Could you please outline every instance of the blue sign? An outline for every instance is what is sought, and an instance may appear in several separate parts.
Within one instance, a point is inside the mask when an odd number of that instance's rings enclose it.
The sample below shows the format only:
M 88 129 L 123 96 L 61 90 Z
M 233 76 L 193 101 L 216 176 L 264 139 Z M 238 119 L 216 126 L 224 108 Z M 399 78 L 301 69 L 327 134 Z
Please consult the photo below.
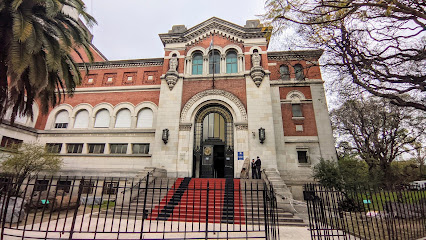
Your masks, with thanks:
M 244 156 L 243 152 L 238 152 L 238 160 L 244 160 Z
M 363 200 L 363 203 L 366 204 L 371 204 L 371 200 Z

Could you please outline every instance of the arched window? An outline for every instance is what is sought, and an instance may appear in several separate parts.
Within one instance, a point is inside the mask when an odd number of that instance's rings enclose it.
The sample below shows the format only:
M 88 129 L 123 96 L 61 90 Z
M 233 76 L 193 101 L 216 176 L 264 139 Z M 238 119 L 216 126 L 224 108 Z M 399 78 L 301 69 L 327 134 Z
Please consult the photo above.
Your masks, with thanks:
M 62 110 L 56 115 L 55 124 L 54 128 L 66 128 L 68 127 L 69 119 L 69 115 L 68 111 L 64 110 Z
M 220 73 L 220 55 L 218 51 L 217 50 L 213 50 L 209 57 L 209 74 L 213 74 L 213 72 L 216 73 Z
M 108 110 L 104 109 L 103 109 L 99 111 L 98 111 L 96 115 L 95 120 L 94 127 L 97 128 L 108 128 L 110 123 L 110 114 Z
M 140 128 L 150 128 L 152 127 L 153 119 L 153 114 L 152 110 L 148 108 L 145 108 L 138 112 L 137 127 Z
M 130 128 L 131 124 L 131 115 L 130 110 L 126 109 L 119 110 L 116 116 L 115 128 Z
M 74 128 L 88 128 L 89 116 L 89 114 L 87 110 L 80 110 L 76 115 L 74 124 Z
M 237 61 L 237 55 L 235 51 L 230 51 L 226 56 L 226 73 L 236 73 L 238 72 Z
M 193 55 L 192 64 L 192 74 L 195 75 L 201 75 L 203 72 L 203 57 L 201 53 L 199 52 L 198 52 Z
M 296 80 L 304 80 L 305 78 L 303 71 L 303 68 L 301 64 L 296 64 L 294 67 Z
M 290 74 L 289 69 L 287 65 L 281 65 L 279 69 L 280 73 L 280 78 L 284 80 L 289 80 L 290 78 Z
M 218 113 L 210 113 L 204 118 L 203 123 L 203 140 L 207 140 L 209 138 L 215 138 L 220 139 L 225 142 L 225 122 L 223 117 Z

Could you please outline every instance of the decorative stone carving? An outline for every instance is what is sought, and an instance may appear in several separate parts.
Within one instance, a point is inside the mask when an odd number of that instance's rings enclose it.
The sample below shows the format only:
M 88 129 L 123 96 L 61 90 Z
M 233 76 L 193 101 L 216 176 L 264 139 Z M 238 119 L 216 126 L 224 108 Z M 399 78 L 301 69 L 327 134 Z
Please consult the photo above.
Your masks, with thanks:
M 241 101 L 234 95 L 231 93 L 223 90 L 215 89 L 210 89 L 212 90 L 207 90 L 199 93 L 195 95 L 190 99 L 188 101 L 182 110 L 181 115 L 181 122 L 184 122 L 187 114 L 190 108 L 200 99 L 204 97 L 214 95 L 218 95 L 227 98 L 234 103 L 235 103 L 240 111 L 243 120 L 247 120 L 247 113 L 245 108 Z
M 169 71 L 175 72 L 177 71 L 178 61 L 178 60 L 176 56 L 174 56 L 170 59 L 169 64 Z
M 177 72 L 169 71 L 168 71 L 165 76 L 166 83 L 168 84 L 170 90 L 172 90 L 176 84 L 179 78 L 179 77 Z
M 257 87 L 259 87 L 261 84 L 265 75 L 265 72 L 262 67 L 252 67 L 251 72 L 250 70 L 250 75 Z
M 179 130 L 182 131 L 190 131 L 192 126 L 192 124 L 180 124 L 179 126 Z
M 253 67 L 251 68 L 250 75 L 257 87 L 259 87 L 261 84 L 265 75 L 265 72 L 262 66 L 261 65 L 261 57 L 259 53 L 258 52 L 254 52 L 252 55 L 251 59 Z
M 252 55 L 252 59 L 251 57 L 252 62 L 252 66 L 255 67 L 259 67 L 261 66 L 260 62 L 261 64 L 261 57 L 259 53 L 258 52 L 254 52 Z
M 240 125 L 236 125 L 236 129 L 239 130 L 248 130 L 248 125 L 246 124 L 238 124 Z

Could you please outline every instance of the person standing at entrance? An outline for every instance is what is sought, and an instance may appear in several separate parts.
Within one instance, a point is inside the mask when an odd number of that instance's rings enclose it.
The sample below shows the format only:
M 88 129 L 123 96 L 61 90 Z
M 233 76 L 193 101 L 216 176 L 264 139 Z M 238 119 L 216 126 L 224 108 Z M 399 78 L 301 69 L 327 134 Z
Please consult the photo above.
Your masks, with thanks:
M 255 161 L 256 160 L 252 159 L 251 167 L 252 173 L 252 179 L 257 179 L 257 171 L 255 163 Z
M 255 169 L 257 177 L 257 179 L 261 179 L 261 161 L 259 157 L 260 156 L 257 156 L 257 160 L 255 161 L 255 165 L 256 169 Z

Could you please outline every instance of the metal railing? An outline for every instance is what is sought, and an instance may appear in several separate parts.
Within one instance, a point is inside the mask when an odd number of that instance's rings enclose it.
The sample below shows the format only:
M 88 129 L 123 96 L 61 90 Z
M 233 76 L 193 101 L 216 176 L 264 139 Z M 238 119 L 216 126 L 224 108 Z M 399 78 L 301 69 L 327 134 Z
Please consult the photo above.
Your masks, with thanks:
M 142 179 L 88 177 L 41 177 L 37 176 L 22 181 L 14 176 L 0 176 L 0 238 L 17 237 L 21 239 L 217 239 L 279 239 L 277 205 L 273 189 L 262 182 L 242 182 L 238 179 L 193 179 L 189 178 L 179 179 L 157 178 L 148 175 Z
M 410 239 L 418 239 L 426 237 L 426 190 L 391 189 L 386 190 L 371 186 L 358 186 L 348 187 L 344 190 L 338 190 L 321 186 L 317 184 L 306 184 L 304 187 L 304 198 L 307 202 L 310 228 L 312 239 Z

